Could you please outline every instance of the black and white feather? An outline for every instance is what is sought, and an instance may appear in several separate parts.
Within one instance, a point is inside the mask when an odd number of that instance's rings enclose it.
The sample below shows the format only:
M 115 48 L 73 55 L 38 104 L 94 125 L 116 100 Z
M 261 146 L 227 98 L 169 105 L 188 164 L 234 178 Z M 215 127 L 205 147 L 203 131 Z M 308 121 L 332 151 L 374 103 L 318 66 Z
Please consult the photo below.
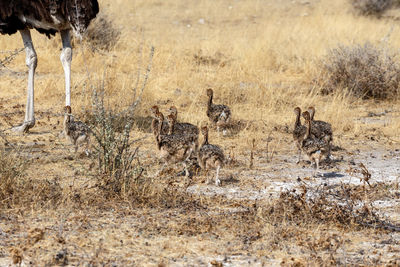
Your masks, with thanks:
M 37 56 L 32 40 L 30 30 L 35 29 L 40 33 L 44 34 L 49 38 L 59 32 L 61 37 L 62 47 L 60 58 L 63 67 L 65 78 L 65 106 L 71 106 L 71 74 L 72 46 L 70 40 L 70 31 L 72 30 L 80 39 L 88 27 L 92 19 L 94 19 L 99 11 L 99 6 L 97 0 L 0 0 L 0 34 L 6 34 L 11 35 L 19 31 L 21 35 L 25 49 L 26 54 L 26 58 L 25 62 L 28 68 L 28 88 L 26 109 L 24 122 L 19 126 L 13 127 L 13 131 L 28 133 L 30 128 L 34 127 L 35 123 L 34 106 L 34 81 L 35 71 L 38 63 Z
M 72 29 L 75 34 L 79 36 L 85 32 L 91 20 L 96 16 L 99 11 L 99 6 L 97 0 L 10 0 L 0 0 L 0 34 L 13 34 L 20 30 L 29 29 L 35 29 L 41 33 L 45 34 L 49 37 L 53 36 L 57 31 Z

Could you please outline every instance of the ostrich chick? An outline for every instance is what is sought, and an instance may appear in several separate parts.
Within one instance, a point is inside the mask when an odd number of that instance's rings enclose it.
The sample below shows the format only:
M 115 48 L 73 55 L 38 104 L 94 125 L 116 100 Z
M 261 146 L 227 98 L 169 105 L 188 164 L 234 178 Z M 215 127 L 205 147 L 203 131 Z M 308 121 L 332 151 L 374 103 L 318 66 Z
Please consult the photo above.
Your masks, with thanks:
M 83 143 L 86 143 L 85 151 L 86 155 L 89 155 L 89 145 L 90 141 L 89 130 L 88 126 L 84 123 L 80 121 L 76 121 L 73 119 L 71 107 L 69 106 L 65 106 L 64 111 L 65 111 L 64 120 L 64 131 L 66 135 L 74 146 L 75 148 L 75 154 L 78 150 L 78 146 Z
M 225 159 L 223 151 L 218 145 L 209 144 L 208 139 L 208 128 L 209 127 L 205 126 L 201 128 L 201 132 L 204 138 L 201 146 L 198 152 L 198 161 L 201 168 L 207 170 L 211 168 L 216 169 L 215 183 L 218 187 L 221 183 L 219 179 L 219 174 L 220 168 L 224 166 Z M 209 179 L 207 179 L 207 183 L 209 183 Z
M 302 149 L 309 157 L 311 162 L 314 162 L 316 167 L 316 171 L 320 170 L 319 169 L 319 164 L 323 156 L 327 155 L 329 152 L 329 140 L 327 136 L 322 137 L 324 138 L 319 138 L 311 134 L 312 124 L 310 113 L 306 111 L 301 114 L 305 120 L 306 126 L 306 133 L 302 142 Z
M 157 105 L 155 105 L 150 108 L 151 117 L 153 118 L 151 126 L 154 136 L 156 136 L 157 135 L 158 127 L 160 121 L 159 118 L 160 118 L 159 113 L 160 113 L 159 108 Z M 164 117 L 162 117 L 163 119 L 161 120 L 162 124 L 162 127 L 161 134 L 164 135 L 168 133 L 169 126 L 168 126 L 167 122 L 164 121 Z
M 299 163 L 301 159 L 301 154 L 302 150 L 301 145 L 302 147 L 302 142 L 306 133 L 306 126 L 302 125 L 300 120 L 301 110 L 298 106 L 294 110 L 295 115 L 296 113 L 296 117 L 293 132 L 293 138 L 297 147 L 298 151 L 298 159 L 296 163 Z
M 197 150 L 198 144 L 199 131 L 198 127 L 192 124 L 188 123 L 181 123 L 177 122 L 177 118 L 178 114 L 177 108 L 175 106 L 171 106 L 169 110 L 171 116 L 173 116 L 175 122 L 174 126 L 174 130 L 173 134 L 184 135 L 192 139 L 196 146 L 196 150 Z
M 173 116 L 169 115 L 167 118 L 169 125 L 169 129 L 168 134 L 161 134 L 162 128 L 162 124 L 159 122 L 157 132 L 156 134 L 157 146 L 160 152 L 160 157 L 164 164 L 158 174 L 169 164 L 181 163 L 184 167 L 185 171 L 185 176 L 188 177 L 189 173 L 186 162 L 192 153 L 195 145 L 193 141 L 183 135 L 173 134 L 175 121 Z M 162 113 L 158 111 L 157 116 L 158 121 L 163 121 L 164 117 Z
M 331 144 L 333 137 L 332 127 L 330 123 L 323 121 L 318 120 L 314 120 L 315 108 L 311 106 L 311 107 L 308 108 L 308 112 L 310 113 L 310 117 L 312 124 L 311 133 L 317 137 L 321 139 L 322 138 L 326 139 L 329 143 L 329 150 L 327 156 L 328 160 L 330 158 Z
M 213 99 L 213 90 L 208 88 L 206 92 L 208 97 L 207 108 L 207 115 L 212 124 L 218 125 L 217 126 L 218 133 L 219 131 L 221 126 L 223 127 L 227 125 L 229 123 L 231 116 L 231 112 L 229 107 L 225 105 L 219 104 L 220 105 L 215 104 L 214 105 L 212 101 Z M 224 129 L 223 133 L 225 136 L 226 132 Z

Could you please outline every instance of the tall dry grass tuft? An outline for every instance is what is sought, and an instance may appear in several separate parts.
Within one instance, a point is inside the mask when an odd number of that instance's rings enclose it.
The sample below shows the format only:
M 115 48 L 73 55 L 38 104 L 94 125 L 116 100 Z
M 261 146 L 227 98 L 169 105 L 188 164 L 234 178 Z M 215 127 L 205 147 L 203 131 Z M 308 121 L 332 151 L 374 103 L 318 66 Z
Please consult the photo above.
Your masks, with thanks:
M 322 86 L 322 93 L 329 94 L 339 91 L 349 92 L 353 96 L 364 99 L 372 98 L 375 99 L 395 99 L 399 96 L 400 72 L 400 66 L 397 61 L 396 54 L 387 48 L 382 46 L 377 46 L 367 42 L 363 45 L 347 46 L 342 45 L 334 49 L 330 50 L 326 57 L 321 61 L 322 69 L 322 76 L 318 77 L 319 81 Z
M 26 169 L 28 165 L 28 161 L 24 160 L 15 153 L 13 153 L 2 148 L 0 151 L 0 203 L 3 203 L 3 201 L 9 199 L 15 192 L 16 187 L 20 180 L 23 176 Z
M 118 41 L 121 34 L 120 28 L 119 30 L 112 19 L 110 19 L 108 14 L 107 14 L 105 9 L 101 9 L 100 13 L 99 13 L 94 21 L 90 25 L 86 33 L 85 32 L 85 37 L 84 41 L 90 44 L 92 50 L 100 49 L 101 50 L 109 50 L 113 48 Z
M 26 174 L 27 169 L 31 164 L 30 160 L 15 148 L 0 148 L 0 209 L 25 208 L 56 208 L 62 199 L 62 191 L 60 185 L 57 180 L 44 180 L 28 177 Z

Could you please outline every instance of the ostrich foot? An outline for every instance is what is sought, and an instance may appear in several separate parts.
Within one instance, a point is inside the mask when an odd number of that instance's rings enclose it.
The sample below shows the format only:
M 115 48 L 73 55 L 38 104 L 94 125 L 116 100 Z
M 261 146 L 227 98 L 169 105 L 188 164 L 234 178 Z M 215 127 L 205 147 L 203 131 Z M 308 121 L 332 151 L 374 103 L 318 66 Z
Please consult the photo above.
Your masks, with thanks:
M 20 134 L 29 133 L 29 129 L 34 127 L 35 123 L 35 120 L 30 120 L 32 121 L 26 121 L 22 123 L 22 125 L 14 127 L 11 129 L 13 132 L 22 133 Z

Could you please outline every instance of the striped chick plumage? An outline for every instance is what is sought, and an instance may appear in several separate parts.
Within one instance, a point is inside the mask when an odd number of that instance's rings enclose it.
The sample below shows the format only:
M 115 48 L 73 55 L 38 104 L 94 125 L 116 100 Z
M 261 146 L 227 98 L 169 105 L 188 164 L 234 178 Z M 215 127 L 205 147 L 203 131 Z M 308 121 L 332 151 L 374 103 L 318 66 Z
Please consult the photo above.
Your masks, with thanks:
M 173 134 L 182 135 L 184 135 L 188 138 L 192 139 L 193 142 L 195 142 L 196 148 L 197 151 L 198 143 L 199 131 L 198 127 L 190 123 L 186 123 L 178 122 L 177 121 L 178 112 L 176 107 L 175 106 L 171 106 L 169 110 L 170 113 L 174 118 L 175 123 L 174 124 Z
M 155 105 L 150 108 L 151 116 L 153 118 L 151 126 L 152 131 L 155 137 L 156 135 L 157 137 L 157 132 L 159 127 L 159 123 L 160 123 L 159 117 L 157 117 L 158 112 L 159 114 L 159 110 L 158 106 Z M 161 135 L 165 135 L 168 134 L 169 128 L 168 124 L 163 118 L 162 122 Z
M 327 155 L 329 152 L 329 147 L 330 145 L 327 136 L 320 138 L 316 136 L 311 134 L 312 124 L 311 117 L 309 112 L 305 110 L 302 114 L 306 122 L 306 134 L 303 139 L 301 149 L 302 147 L 303 152 L 307 154 L 311 161 L 315 163 L 317 171 L 319 168 L 319 164 L 323 156 Z
M 198 152 L 198 161 L 201 168 L 206 170 L 211 169 L 216 169 L 216 174 L 215 183 L 218 187 L 220 185 L 219 174 L 219 170 L 224 166 L 225 158 L 223 151 L 219 146 L 208 143 L 208 127 L 204 126 L 201 130 L 204 137 L 203 143 Z
M 332 141 L 333 137 L 332 127 L 330 123 L 323 121 L 318 120 L 314 120 L 315 109 L 314 107 L 310 107 L 309 106 L 308 111 L 310 115 L 310 118 L 312 122 L 311 134 L 319 138 L 324 138 L 330 141 Z
M 86 143 L 85 153 L 88 155 L 89 153 L 89 146 L 90 138 L 89 133 L 90 135 L 90 130 L 88 126 L 84 123 L 80 121 L 75 121 L 72 115 L 71 111 L 72 111 L 70 106 L 66 106 L 65 108 L 64 127 L 64 131 L 66 135 L 74 146 L 75 148 L 75 152 L 77 152 L 79 144 Z
M 213 90 L 211 89 L 207 89 L 208 102 L 207 103 L 207 115 L 211 123 L 216 124 L 219 130 L 220 125 L 221 127 L 225 126 L 229 123 L 231 116 L 231 112 L 229 107 L 225 105 L 219 104 L 213 104 L 212 99 L 213 101 Z
M 166 166 L 167 163 L 173 164 L 181 162 L 185 168 L 185 172 L 186 176 L 190 176 L 187 168 L 186 161 L 188 160 L 195 148 L 195 145 L 192 139 L 184 135 L 177 134 L 173 134 L 174 130 L 174 125 L 175 121 L 173 116 L 169 115 L 167 119 L 169 126 L 169 130 L 168 134 L 161 134 L 161 129 L 162 127 L 160 123 L 159 125 L 156 138 L 157 142 L 157 147 L 160 152 L 160 157 L 165 163 L 162 169 Z M 157 115 L 159 121 L 163 121 L 163 116 L 160 111 Z

